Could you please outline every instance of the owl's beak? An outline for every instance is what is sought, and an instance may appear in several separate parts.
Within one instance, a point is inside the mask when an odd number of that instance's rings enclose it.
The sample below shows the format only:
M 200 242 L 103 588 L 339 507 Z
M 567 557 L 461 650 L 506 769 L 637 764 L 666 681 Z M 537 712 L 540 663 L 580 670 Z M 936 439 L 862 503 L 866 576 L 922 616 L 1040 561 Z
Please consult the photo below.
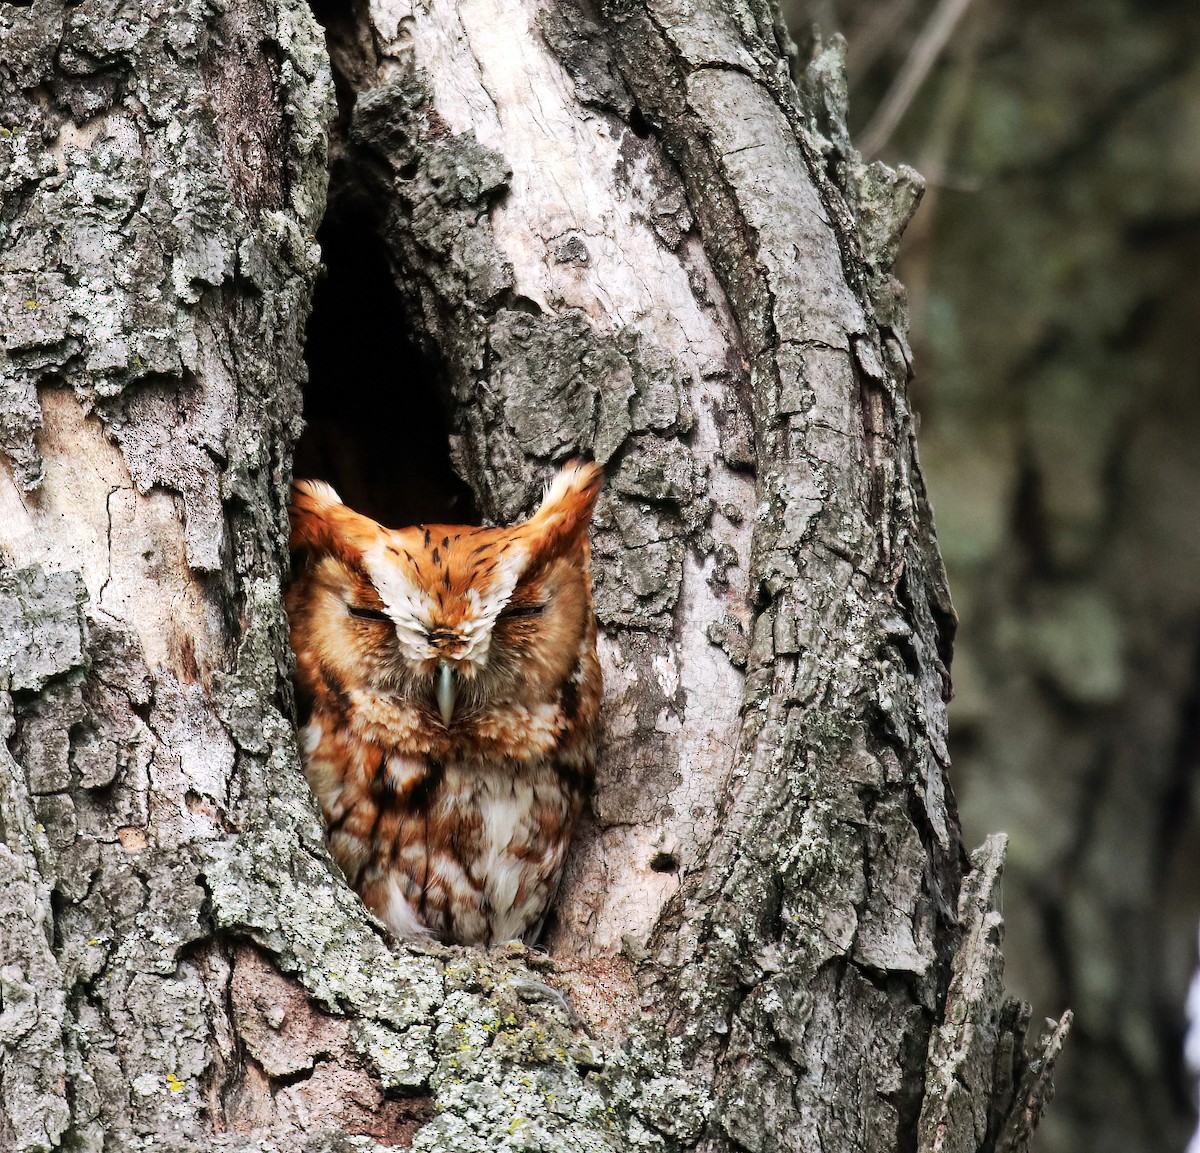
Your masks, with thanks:
M 452 718 L 458 690 L 455 673 L 451 664 L 443 660 L 438 663 L 435 679 L 435 692 L 440 714 L 444 724 L 448 727 Z

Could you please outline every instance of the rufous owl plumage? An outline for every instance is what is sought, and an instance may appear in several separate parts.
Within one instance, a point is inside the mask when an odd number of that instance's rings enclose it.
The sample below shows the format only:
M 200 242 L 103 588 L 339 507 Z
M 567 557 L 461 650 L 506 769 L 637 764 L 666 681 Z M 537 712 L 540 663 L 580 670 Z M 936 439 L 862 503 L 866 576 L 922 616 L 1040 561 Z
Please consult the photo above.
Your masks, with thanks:
M 323 810 L 332 855 L 365 903 L 399 936 L 478 944 L 536 936 L 561 878 L 568 842 L 592 783 L 601 688 L 589 568 L 588 526 L 603 477 L 598 465 L 572 461 L 556 476 L 536 513 L 527 522 L 504 528 L 428 525 L 389 530 L 344 506 L 331 486 L 312 480 L 293 485 L 291 545 L 298 570 L 286 595 L 306 774 Z

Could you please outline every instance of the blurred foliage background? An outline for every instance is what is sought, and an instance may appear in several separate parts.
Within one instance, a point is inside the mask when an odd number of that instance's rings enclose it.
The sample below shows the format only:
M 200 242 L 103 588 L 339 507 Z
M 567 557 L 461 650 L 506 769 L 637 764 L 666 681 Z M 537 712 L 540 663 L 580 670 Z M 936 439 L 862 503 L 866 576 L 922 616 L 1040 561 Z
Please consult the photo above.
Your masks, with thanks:
M 1077 1023 L 1058 1077 L 1058 1095 L 1036 1143 L 1041 1153 L 1156 1153 L 1183 1149 L 1196 1118 L 1182 1065 L 1183 1007 L 1200 918 L 1200 245 L 1200 4 L 1144 0 L 785 0 L 784 11 L 804 61 L 815 39 L 845 35 L 852 136 L 863 153 L 917 168 L 927 180 L 926 196 L 906 236 L 898 271 L 908 288 L 917 374 L 912 396 L 921 415 L 920 450 L 960 624 L 953 667 L 952 770 L 968 846 L 999 829 L 1011 834 L 1005 903 L 1009 988 L 1045 1016 L 1073 1007 Z

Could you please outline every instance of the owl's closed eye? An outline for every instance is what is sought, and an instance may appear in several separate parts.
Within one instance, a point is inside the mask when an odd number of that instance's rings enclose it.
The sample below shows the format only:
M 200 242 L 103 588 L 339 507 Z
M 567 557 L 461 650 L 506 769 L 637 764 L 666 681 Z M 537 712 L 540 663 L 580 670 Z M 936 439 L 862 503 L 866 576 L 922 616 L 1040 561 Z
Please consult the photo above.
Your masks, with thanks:
M 560 471 L 531 519 L 508 528 L 432 525 L 390 530 L 344 506 L 332 488 L 315 480 L 295 483 L 291 513 L 296 575 L 287 593 L 305 771 L 323 810 L 333 856 L 366 903 L 401 937 L 432 935 L 448 941 L 480 943 L 535 936 L 561 876 L 569 838 L 592 782 L 601 686 L 591 594 L 587 530 L 603 477 L 598 465 L 573 462 Z

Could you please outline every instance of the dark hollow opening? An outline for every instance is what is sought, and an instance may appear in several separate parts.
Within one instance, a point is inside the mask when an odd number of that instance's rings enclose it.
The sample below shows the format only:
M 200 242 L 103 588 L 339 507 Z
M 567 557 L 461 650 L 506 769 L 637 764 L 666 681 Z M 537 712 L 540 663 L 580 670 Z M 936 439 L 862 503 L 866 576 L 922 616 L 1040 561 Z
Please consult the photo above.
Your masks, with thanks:
M 304 391 L 305 429 L 295 451 L 294 476 L 330 482 L 347 505 L 391 528 L 420 523 L 473 523 L 476 519 L 473 496 L 451 467 L 447 418 L 440 394 L 439 368 L 420 353 L 409 335 L 403 306 L 382 242 L 367 212 L 342 197 L 334 201 L 318 233 L 326 272 L 317 284 L 307 330 L 306 355 L 310 379 Z
M 658 873 L 671 874 L 678 872 L 679 866 L 678 858 L 673 854 L 659 851 L 652 859 L 650 863 L 651 870 Z

